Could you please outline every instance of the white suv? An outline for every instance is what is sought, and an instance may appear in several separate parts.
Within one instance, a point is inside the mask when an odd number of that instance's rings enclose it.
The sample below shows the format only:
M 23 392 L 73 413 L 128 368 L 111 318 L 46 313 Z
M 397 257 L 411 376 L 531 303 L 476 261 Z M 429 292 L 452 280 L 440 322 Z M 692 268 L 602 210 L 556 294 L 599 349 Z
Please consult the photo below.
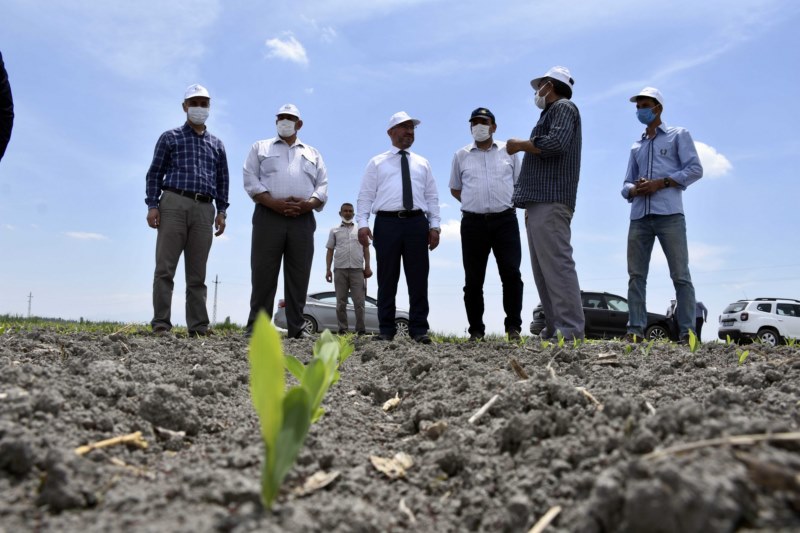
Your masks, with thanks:
M 757 298 L 753 300 L 740 300 L 727 306 L 719 318 L 718 337 L 725 341 L 728 337 L 732 340 L 756 340 L 772 346 L 779 344 L 787 338 L 800 339 L 800 300 L 776 298 Z

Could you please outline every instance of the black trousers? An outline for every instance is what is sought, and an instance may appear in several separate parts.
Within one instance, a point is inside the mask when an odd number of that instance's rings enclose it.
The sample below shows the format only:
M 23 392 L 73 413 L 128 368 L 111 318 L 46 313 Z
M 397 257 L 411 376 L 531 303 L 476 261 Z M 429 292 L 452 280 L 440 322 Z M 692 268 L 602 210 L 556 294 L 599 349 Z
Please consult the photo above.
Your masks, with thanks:
M 523 293 L 523 284 L 520 271 L 521 254 L 520 230 L 515 211 L 492 216 L 484 216 L 464 213 L 461 224 L 462 259 L 465 272 L 464 301 L 471 335 L 482 335 L 486 332 L 483 320 L 484 310 L 484 294 L 483 289 L 489 254 L 494 254 L 502 284 L 503 298 L 503 306 L 506 317 L 504 323 L 506 332 L 520 332 L 522 323 L 521 316 Z
M 272 318 L 281 264 L 283 261 L 284 293 L 288 335 L 292 337 L 299 333 L 303 326 L 303 315 L 314 252 L 314 233 L 316 226 L 313 211 L 296 217 L 285 217 L 260 204 L 256 204 L 252 220 L 253 227 L 251 249 L 251 280 L 252 288 L 247 330 L 251 331 L 259 310 L 263 310 Z
M 428 241 L 429 225 L 426 216 L 419 216 L 408 218 L 399 218 L 376 216 L 374 226 L 374 246 L 376 254 L 378 289 L 378 313 L 380 333 L 392 335 L 396 332 L 395 320 L 397 287 L 400 275 L 401 259 L 407 283 L 410 307 L 409 312 L 409 333 L 412 337 L 428 333 L 429 326 L 427 319 L 429 313 L 428 290 L 429 258 Z

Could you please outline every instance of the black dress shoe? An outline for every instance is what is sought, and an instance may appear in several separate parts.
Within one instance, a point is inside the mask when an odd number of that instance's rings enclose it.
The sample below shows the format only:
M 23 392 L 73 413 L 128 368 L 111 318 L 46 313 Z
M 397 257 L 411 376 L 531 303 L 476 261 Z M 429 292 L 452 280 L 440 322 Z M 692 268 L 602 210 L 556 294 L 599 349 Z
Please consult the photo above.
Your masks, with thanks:
M 431 344 L 432 342 L 431 338 L 426 334 L 420 334 L 422 335 L 417 335 L 413 337 L 413 340 L 419 343 L 424 344 Z
M 356 332 L 356 335 L 360 337 L 363 336 L 367 335 L 367 332 L 363 330 Z
M 314 337 L 302 329 L 301 331 L 292 337 L 290 338 L 297 339 L 311 339 Z
M 381 334 L 383 333 L 376 335 L 373 340 L 380 341 L 392 341 L 394 337 L 394 335 L 388 334 Z
M 337 334 L 339 335 L 343 335 L 347 334 L 347 330 L 341 329 L 339 329 Z
M 471 342 L 475 342 L 480 341 L 484 339 L 484 334 L 471 334 L 469 338 L 470 343 Z
M 513 330 L 511 330 L 507 332 L 508 340 L 511 341 L 519 341 L 521 340 L 521 336 L 519 331 Z

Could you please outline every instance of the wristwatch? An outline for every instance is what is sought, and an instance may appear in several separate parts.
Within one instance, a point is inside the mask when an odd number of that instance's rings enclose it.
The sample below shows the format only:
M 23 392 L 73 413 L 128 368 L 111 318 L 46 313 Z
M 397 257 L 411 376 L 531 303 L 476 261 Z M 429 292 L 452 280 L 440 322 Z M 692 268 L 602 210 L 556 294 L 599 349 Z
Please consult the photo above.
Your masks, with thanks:
M 667 188 L 671 186 L 672 184 L 670 178 L 669 179 L 668 177 L 663 179 L 664 187 Z

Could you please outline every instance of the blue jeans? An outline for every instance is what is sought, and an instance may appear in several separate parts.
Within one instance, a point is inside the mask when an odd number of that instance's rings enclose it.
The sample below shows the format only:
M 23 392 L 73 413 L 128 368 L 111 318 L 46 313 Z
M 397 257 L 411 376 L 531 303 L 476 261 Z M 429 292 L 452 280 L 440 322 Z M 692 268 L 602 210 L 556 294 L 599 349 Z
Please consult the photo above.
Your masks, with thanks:
M 627 258 L 629 278 L 628 293 L 629 316 L 628 332 L 643 337 L 647 322 L 646 299 L 646 284 L 653 245 L 657 237 L 668 263 L 669 271 L 676 293 L 677 306 L 676 315 L 680 338 L 688 335 L 689 330 L 694 330 L 695 308 L 695 293 L 690 274 L 685 218 L 683 214 L 649 215 L 630 222 L 627 251 Z

